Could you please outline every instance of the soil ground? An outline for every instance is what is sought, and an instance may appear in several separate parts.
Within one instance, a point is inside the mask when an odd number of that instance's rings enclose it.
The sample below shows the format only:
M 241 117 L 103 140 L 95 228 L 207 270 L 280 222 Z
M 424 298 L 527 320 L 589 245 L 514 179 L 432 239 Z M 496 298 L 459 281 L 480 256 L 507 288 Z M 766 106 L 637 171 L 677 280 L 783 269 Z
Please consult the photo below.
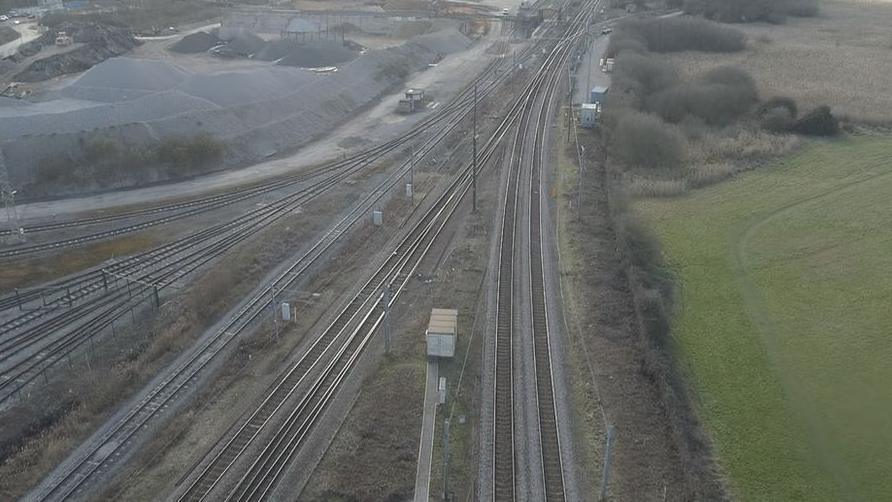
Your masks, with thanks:
M 892 142 L 887 136 L 865 136 L 829 142 L 813 142 L 800 153 L 726 183 L 670 200 L 642 200 L 635 206 L 660 239 L 679 286 L 679 304 L 674 325 L 678 359 L 689 374 L 702 413 L 717 444 L 721 463 L 739 500 L 888 500 L 892 495 L 892 483 L 886 474 L 892 469 L 890 367 L 887 362 L 892 352 L 887 330 L 891 319 L 887 300 L 892 291 L 888 275 L 876 272 L 889 269 L 887 222 L 892 214 L 887 198 L 892 179 L 888 158 Z
M 753 75 L 763 98 L 778 95 L 790 96 L 797 100 L 802 111 L 821 105 L 829 105 L 835 113 L 845 115 L 856 121 L 888 123 L 892 120 L 892 96 L 888 91 L 892 86 L 892 37 L 888 28 L 892 23 L 892 2 L 849 0 L 828 0 L 820 2 L 821 14 L 815 18 L 790 18 L 784 26 L 761 23 L 732 25 L 747 35 L 749 42 L 747 51 L 729 54 L 711 54 L 691 52 L 664 55 L 666 59 L 685 74 L 696 75 L 717 66 L 732 65 L 743 67 Z

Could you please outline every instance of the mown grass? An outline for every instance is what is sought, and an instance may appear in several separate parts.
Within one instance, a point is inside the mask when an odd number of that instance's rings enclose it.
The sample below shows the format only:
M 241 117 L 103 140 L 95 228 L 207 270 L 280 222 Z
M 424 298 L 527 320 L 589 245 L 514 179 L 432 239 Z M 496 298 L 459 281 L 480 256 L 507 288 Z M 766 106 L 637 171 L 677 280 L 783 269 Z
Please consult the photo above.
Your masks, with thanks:
M 892 189 L 892 138 L 872 136 L 810 145 L 784 161 L 680 198 L 640 200 L 635 207 L 660 237 L 668 262 L 677 276 L 679 305 L 674 325 L 677 357 L 692 383 L 702 415 L 716 443 L 723 467 L 739 500 L 889 500 L 892 495 L 892 388 L 892 343 L 887 327 L 892 324 L 892 283 L 888 225 L 892 218 L 888 195 Z

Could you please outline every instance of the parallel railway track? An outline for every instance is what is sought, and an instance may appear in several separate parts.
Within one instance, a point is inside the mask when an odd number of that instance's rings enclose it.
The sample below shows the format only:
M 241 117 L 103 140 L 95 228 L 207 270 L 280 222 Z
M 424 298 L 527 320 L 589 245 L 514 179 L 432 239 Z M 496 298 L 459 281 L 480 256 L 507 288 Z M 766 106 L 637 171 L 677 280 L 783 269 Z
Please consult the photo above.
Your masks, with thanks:
M 583 27 L 588 23 L 600 1 L 594 1 L 581 11 L 549 55 L 537 87 L 525 99 L 524 116 L 521 120 L 513 143 L 500 232 L 498 277 L 497 282 L 494 368 L 491 497 L 495 502 L 512 501 L 518 498 L 518 440 L 530 445 L 531 439 L 518 436 L 515 424 L 516 405 L 514 392 L 515 380 L 515 311 L 519 300 L 528 300 L 516 294 L 518 227 L 519 205 L 529 200 L 528 246 L 520 248 L 529 253 L 529 307 L 533 349 L 536 415 L 538 423 L 541 472 L 544 494 L 527 494 L 525 498 L 558 502 L 566 501 L 566 491 L 555 400 L 542 239 L 542 178 L 549 121 L 554 109 L 555 93 L 559 78 Z M 520 181 L 527 171 L 523 168 L 527 150 L 531 150 L 528 197 L 521 197 Z

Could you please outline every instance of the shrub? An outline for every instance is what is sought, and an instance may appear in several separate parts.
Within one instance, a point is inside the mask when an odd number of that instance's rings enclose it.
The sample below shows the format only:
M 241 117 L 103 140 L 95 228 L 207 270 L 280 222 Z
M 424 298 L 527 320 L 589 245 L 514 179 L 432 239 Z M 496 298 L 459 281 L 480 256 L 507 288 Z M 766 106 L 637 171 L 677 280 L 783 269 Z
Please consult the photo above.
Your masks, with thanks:
M 789 131 L 793 126 L 795 119 L 788 109 L 783 107 L 777 107 L 769 110 L 760 116 L 760 124 L 762 128 L 768 131 L 777 133 Z
M 818 15 L 819 9 L 817 2 L 814 0 L 789 0 L 785 2 L 782 2 L 780 7 L 785 15 L 796 17 L 814 17 Z
M 206 134 L 199 134 L 189 138 L 165 138 L 158 146 L 157 152 L 159 161 L 172 167 L 186 170 L 187 172 L 196 170 L 212 162 L 218 161 L 222 158 L 223 150 L 223 144 Z
M 686 0 L 685 5 L 685 12 L 694 15 L 702 15 L 708 18 L 726 22 L 747 22 L 764 21 L 777 23 L 783 22 L 786 16 L 808 17 L 818 15 L 819 9 L 816 0 Z
M 760 105 L 758 112 L 760 116 L 776 108 L 785 108 L 794 119 L 798 116 L 798 108 L 794 99 L 783 96 L 776 96 L 767 100 Z
M 656 57 L 634 54 L 625 54 L 617 65 L 613 80 L 613 87 L 624 93 L 628 92 L 637 97 L 640 102 L 653 93 L 674 85 L 678 82 L 678 75 L 672 66 Z
M 90 163 L 99 163 L 114 158 L 118 153 L 118 148 L 115 142 L 110 139 L 104 137 L 100 137 L 90 140 L 88 140 L 84 147 L 84 152 L 85 160 Z
M 832 115 L 829 106 L 824 105 L 813 110 L 804 115 L 794 124 L 793 129 L 800 134 L 818 136 L 833 136 L 839 133 L 839 123 L 836 117 Z
M 722 125 L 730 123 L 750 110 L 757 99 L 757 93 L 754 81 L 746 72 L 732 67 L 721 67 L 709 72 L 695 82 L 676 86 L 659 92 L 650 97 L 647 102 L 647 108 L 656 113 L 668 122 L 679 123 L 690 115 L 703 119 L 707 124 Z
M 661 121 L 658 117 L 648 114 L 631 111 L 626 111 L 616 118 L 617 124 L 612 136 L 612 143 L 616 156 L 630 166 L 653 168 L 664 167 L 674 168 L 679 166 L 684 160 L 684 140 L 681 134 L 672 126 Z
M 746 37 L 741 31 L 702 19 L 687 17 L 667 18 L 625 21 L 616 31 L 621 35 L 621 41 L 631 38 L 637 40 L 650 51 L 664 53 L 691 50 L 710 52 L 737 52 L 746 48 Z

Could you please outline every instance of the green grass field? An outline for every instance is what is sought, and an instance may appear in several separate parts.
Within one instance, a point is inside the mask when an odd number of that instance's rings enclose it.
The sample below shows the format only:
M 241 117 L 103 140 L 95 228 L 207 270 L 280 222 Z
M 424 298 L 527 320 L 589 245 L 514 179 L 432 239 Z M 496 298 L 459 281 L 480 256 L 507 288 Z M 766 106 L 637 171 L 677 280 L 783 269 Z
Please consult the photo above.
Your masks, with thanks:
M 892 501 L 892 225 L 892 138 L 863 137 L 827 143 L 815 143 L 784 161 L 679 198 L 636 201 L 636 210 L 660 238 L 667 261 L 677 277 L 679 292 L 674 330 L 678 358 L 695 392 L 699 410 L 717 446 L 719 458 L 737 499 L 747 501 Z

